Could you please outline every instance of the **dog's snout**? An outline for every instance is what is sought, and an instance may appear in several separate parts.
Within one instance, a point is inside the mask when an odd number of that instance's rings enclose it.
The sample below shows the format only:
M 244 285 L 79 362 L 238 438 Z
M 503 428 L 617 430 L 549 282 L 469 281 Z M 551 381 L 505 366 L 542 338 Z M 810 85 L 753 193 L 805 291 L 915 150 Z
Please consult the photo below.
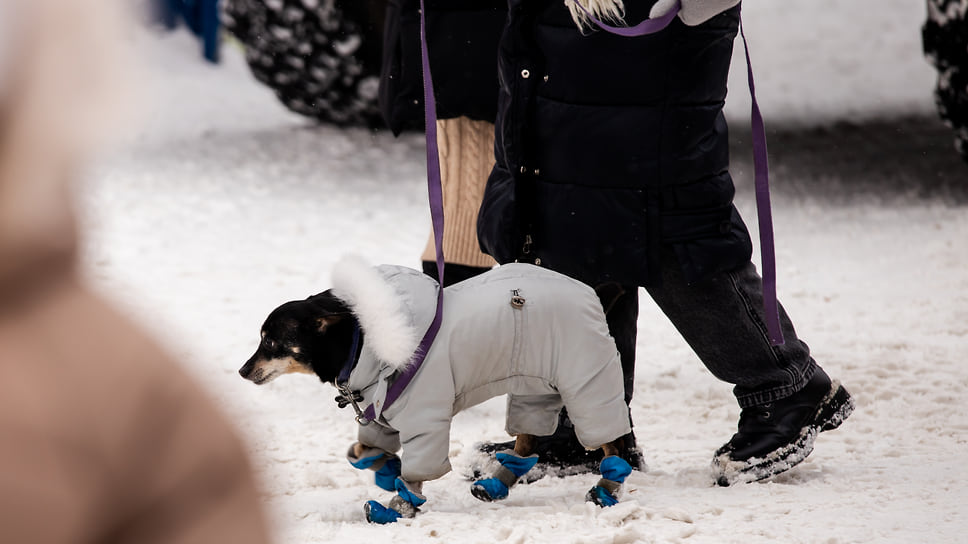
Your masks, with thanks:
M 239 375 L 243 378 L 248 379 L 255 367 L 255 358 L 253 355 L 238 371 Z

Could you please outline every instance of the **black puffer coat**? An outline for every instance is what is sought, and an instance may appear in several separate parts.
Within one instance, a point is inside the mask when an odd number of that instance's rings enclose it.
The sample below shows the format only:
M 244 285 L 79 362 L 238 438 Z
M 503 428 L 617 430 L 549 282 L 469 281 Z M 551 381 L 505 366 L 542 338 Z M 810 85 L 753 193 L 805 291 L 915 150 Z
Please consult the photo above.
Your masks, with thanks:
M 675 19 L 667 29 L 647 37 L 625 38 L 597 31 L 582 36 L 561 0 L 510 0 L 510 12 L 499 53 L 501 96 L 497 122 L 496 165 L 487 186 L 477 226 L 482 249 L 503 263 L 524 257 L 593 285 L 609 281 L 650 286 L 658 281 L 660 245 L 672 244 L 690 282 L 747 263 L 752 251 L 749 234 L 732 203 L 735 190 L 728 168 L 727 129 L 722 110 L 733 43 L 738 27 L 738 8 L 731 9 L 694 28 Z M 652 2 L 627 2 L 626 21 L 631 25 L 647 18 Z
M 497 47 L 506 20 L 507 0 L 426 0 L 428 50 L 435 91 L 438 118 L 444 119 L 462 116 L 477 120 L 493 122 L 496 116 L 498 92 L 497 73 Z M 419 30 L 419 0 L 390 0 L 387 8 L 380 90 L 380 106 L 388 125 L 395 134 L 407 129 L 422 129 L 424 124 L 423 83 Z

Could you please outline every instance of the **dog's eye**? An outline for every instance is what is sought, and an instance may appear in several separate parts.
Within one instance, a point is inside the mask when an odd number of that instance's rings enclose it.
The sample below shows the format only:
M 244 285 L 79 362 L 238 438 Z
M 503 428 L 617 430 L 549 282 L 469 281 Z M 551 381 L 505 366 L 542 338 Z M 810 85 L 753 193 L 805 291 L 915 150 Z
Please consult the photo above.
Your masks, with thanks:
M 276 348 L 276 342 L 270 338 L 268 337 L 264 337 L 263 340 L 263 345 L 268 349 L 272 350 Z

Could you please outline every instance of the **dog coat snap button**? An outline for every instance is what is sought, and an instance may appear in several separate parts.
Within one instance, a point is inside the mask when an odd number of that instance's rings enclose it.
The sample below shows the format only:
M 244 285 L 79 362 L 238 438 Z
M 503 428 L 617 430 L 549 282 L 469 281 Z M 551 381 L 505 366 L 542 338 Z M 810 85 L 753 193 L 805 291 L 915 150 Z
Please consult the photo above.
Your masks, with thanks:
M 510 301 L 512 307 L 517 308 L 522 308 L 527 300 L 524 297 L 520 295 L 518 290 L 512 290 L 512 295 Z

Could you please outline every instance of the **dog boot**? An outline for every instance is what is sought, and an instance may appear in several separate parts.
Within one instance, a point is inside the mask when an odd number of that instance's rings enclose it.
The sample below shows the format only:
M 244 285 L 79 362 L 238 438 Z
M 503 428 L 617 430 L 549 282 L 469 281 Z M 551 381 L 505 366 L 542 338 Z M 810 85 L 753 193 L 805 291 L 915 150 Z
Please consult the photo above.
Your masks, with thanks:
M 603 459 L 600 465 L 602 477 L 597 484 L 586 493 L 586 501 L 594 503 L 601 507 L 613 506 L 618 503 L 617 496 L 625 480 L 632 471 L 631 465 L 619 456 L 610 456 Z
M 395 481 L 401 472 L 401 461 L 396 455 L 378 448 L 364 448 L 357 457 L 355 450 L 355 443 L 349 447 L 346 455 L 347 459 L 353 467 L 362 470 L 368 469 L 375 472 L 375 484 L 386 491 L 395 491 Z
M 426 497 L 421 494 L 422 483 L 409 483 L 399 477 L 395 481 L 395 488 L 398 494 L 391 499 L 386 506 L 376 501 L 370 500 L 363 506 L 366 519 L 369 523 L 386 524 L 395 522 L 401 518 L 414 518 L 420 506 L 426 502 Z
M 520 457 L 511 452 L 502 452 L 495 455 L 501 466 L 494 471 L 491 478 L 484 479 L 476 481 L 471 487 L 471 492 L 474 497 L 487 502 L 504 499 L 508 496 L 509 490 L 518 480 L 522 476 L 534 467 L 538 460 L 538 456 L 534 454 L 528 457 Z

